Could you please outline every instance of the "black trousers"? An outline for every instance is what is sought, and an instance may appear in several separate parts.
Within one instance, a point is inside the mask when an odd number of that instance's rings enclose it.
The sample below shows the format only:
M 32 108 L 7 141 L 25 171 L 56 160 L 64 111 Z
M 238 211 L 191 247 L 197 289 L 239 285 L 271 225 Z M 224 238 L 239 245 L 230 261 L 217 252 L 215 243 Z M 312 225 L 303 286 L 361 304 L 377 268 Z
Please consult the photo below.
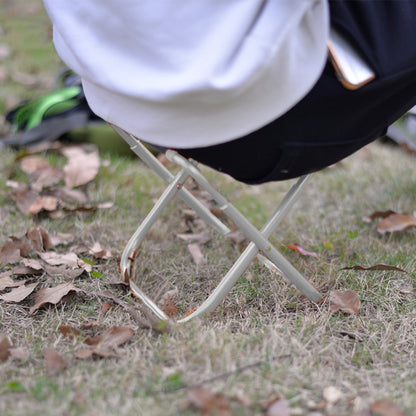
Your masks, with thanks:
M 334 0 L 329 2 L 331 22 L 361 53 L 376 72 L 376 79 L 358 90 L 346 90 L 337 79 L 332 65 L 328 63 L 315 86 L 304 98 L 285 114 L 269 124 L 250 134 L 223 144 L 193 149 L 177 149 L 183 156 L 192 158 L 215 169 L 226 173 L 240 181 L 252 184 L 289 179 L 324 168 L 344 158 L 384 134 L 386 128 L 416 104 L 416 0 Z

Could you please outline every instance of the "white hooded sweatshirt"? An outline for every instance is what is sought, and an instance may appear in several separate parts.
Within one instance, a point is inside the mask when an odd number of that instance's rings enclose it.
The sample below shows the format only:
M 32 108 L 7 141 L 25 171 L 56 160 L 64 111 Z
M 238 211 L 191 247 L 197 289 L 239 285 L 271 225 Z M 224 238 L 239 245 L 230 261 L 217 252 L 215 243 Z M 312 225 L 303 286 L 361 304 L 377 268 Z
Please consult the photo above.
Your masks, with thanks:
M 326 61 L 326 44 L 329 28 L 328 4 L 324 0 L 43 0 L 54 26 L 54 41 L 57 51 L 65 63 L 82 77 L 84 90 L 90 106 L 99 116 L 144 140 L 161 146 L 183 148 L 206 146 L 225 142 L 245 135 L 261 127 L 282 115 L 307 94 L 319 77 Z

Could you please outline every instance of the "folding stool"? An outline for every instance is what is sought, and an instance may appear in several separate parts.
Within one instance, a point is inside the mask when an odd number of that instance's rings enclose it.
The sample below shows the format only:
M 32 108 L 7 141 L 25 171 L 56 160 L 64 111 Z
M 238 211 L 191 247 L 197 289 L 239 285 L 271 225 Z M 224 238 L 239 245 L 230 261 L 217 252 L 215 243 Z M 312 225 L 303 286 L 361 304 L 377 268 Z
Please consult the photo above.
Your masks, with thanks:
M 278 251 L 269 241 L 270 236 L 298 199 L 310 175 L 302 176 L 290 189 L 274 213 L 260 231 L 255 227 L 220 193 L 215 189 L 199 170 L 195 161 L 183 157 L 173 150 L 167 150 L 166 156 L 169 160 L 182 168 L 175 176 L 142 144 L 140 140 L 116 126 L 112 126 L 115 130 L 130 146 L 133 152 L 168 185 L 164 192 L 129 240 L 121 256 L 120 267 L 123 280 L 130 285 L 132 293 L 146 305 L 160 320 L 167 320 L 171 319 L 140 287 L 140 283 L 136 283 L 133 275 L 133 267 L 134 258 L 141 243 L 152 226 L 159 217 L 166 206 L 177 193 L 192 210 L 217 231 L 224 235 L 230 232 L 228 228 L 185 188 L 184 183 L 188 177 L 192 177 L 195 181 L 211 195 L 225 215 L 229 217 L 250 241 L 247 247 L 220 282 L 216 288 L 200 306 L 192 313 L 176 322 L 181 323 L 188 321 L 194 317 L 210 313 L 222 301 L 255 257 L 268 267 L 277 269 L 288 282 L 292 283 L 307 297 L 313 302 L 317 303 L 322 300 L 322 296 Z

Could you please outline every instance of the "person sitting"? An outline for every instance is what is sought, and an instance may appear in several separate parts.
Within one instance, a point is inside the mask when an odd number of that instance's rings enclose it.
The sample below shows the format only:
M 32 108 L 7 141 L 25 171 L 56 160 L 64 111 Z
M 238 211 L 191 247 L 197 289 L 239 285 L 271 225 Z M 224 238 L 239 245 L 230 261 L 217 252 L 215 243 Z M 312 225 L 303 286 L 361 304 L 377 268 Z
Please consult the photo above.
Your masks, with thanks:
M 416 104 L 416 2 L 409 0 L 353 0 L 233 0 L 218 2 L 212 0 L 106 1 L 83 1 L 43 0 L 54 26 L 54 41 L 57 51 L 66 64 L 81 76 L 85 95 L 91 108 L 98 116 L 149 143 L 160 147 L 177 149 L 183 156 L 192 158 L 247 183 L 259 183 L 292 178 L 321 169 L 346 157 L 383 134 L 389 126 Z M 339 80 L 328 54 L 328 43 L 331 28 L 336 29 L 374 71 L 374 79 L 357 89 L 347 89 Z

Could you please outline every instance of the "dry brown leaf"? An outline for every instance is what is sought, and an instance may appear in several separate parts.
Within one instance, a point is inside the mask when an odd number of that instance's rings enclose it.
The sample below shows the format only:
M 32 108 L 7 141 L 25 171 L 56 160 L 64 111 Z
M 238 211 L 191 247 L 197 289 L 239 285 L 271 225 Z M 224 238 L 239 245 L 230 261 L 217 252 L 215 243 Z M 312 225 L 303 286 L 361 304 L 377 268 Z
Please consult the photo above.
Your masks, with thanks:
M 7 240 L 1 248 L 0 251 L 0 264 L 13 264 L 17 263 L 20 259 L 21 254 L 20 251 L 20 245 L 15 242 L 16 241 L 11 240 Z
M 296 244 L 290 244 L 286 246 L 291 249 L 300 253 L 301 255 L 314 257 L 318 258 L 319 256 L 317 253 L 309 251 L 305 249 L 299 244 L 295 243 Z
M 61 355 L 55 350 L 50 348 L 46 348 L 44 351 L 44 356 L 46 364 L 47 373 L 51 376 L 52 376 L 56 375 L 62 371 L 67 367 L 68 363 L 67 361 L 63 359 Z
M 48 161 L 42 157 L 37 155 L 30 155 L 21 159 L 20 163 L 20 167 L 25 173 L 29 174 L 41 169 L 49 167 L 50 165 Z
M 384 264 L 375 264 L 377 265 L 370 266 L 358 265 L 347 267 L 342 268 L 341 270 L 354 270 L 373 271 L 393 271 L 406 272 L 405 270 L 397 267 Z
M 69 338 L 73 338 L 79 336 L 81 333 L 78 329 L 74 328 L 70 325 L 62 325 L 59 327 L 59 331 L 64 335 L 62 336 Z
M 70 189 L 66 187 L 55 187 L 57 188 L 52 188 L 48 190 L 48 194 L 57 198 L 63 203 L 68 203 L 85 204 L 88 202 L 88 198 L 85 192 L 77 189 Z
M 105 314 L 112 308 L 113 308 L 114 305 L 113 305 L 108 302 L 104 302 L 101 308 L 101 312 L 104 314 Z
M 63 173 L 60 169 L 50 166 L 44 168 L 38 169 L 30 174 L 28 178 L 31 188 L 39 192 L 46 188 L 50 187 L 59 183 L 63 178 Z
M 80 350 L 76 355 L 77 358 L 87 358 L 93 355 L 97 355 L 103 357 L 107 357 L 115 355 L 115 349 L 129 340 L 135 332 L 131 328 L 123 327 L 113 327 L 101 334 L 94 337 L 87 338 L 84 342 L 92 348 L 85 348 Z
M 67 279 L 73 280 L 83 274 L 85 270 L 82 268 L 73 269 L 65 265 L 57 266 L 53 266 L 46 264 L 44 264 L 43 269 L 46 273 L 49 276 L 54 277 L 58 276 L 62 276 Z
M 162 297 L 159 303 L 167 316 L 172 317 L 176 316 L 178 313 L 178 309 L 175 303 L 179 295 L 179 292 L 177 288 L 176 288 L 166 292 Z
M 74 188 L 74 187 L 86 184 L 94 179 L 99 171 L 100 161 L 98 150 L 95 147 L 92 151 L 88 151 L 84 148 L 79 146 L 72 146 L 63 149 L 62 152 L 68 159 L 68 161 L 64 168 L 65 183 L 68 188 Z
M 100 326 L 100 322 L 96 321 L 91 321 L 82 325 L 82 329 L 86 330 L 94 328 L 98 328 Z
M 38 253 L 41 258 L 47 263 L 52 266 L 66 266 L 72 269 L 82 269 L 88 272 L 92 272 L 92 265 L 88 264 L 78 257 L 75 253 L 71 253 L 61 254 L 54 252 L 46 252 L 44 253 Z
M 53 246 L 48 232 L 44 227 L 40 226 L 36 226 L 29 229 L 26 233 L 26 237 L 30 240 L 32 244 L 34 249 L 38 251 L 45 251 Z
M 59 200 L 55 197 L 46 195 L 40 195 L 30 204 L 29 209 L 29 213 L 34 215 L 39 213 L 44 210 L 45 211 L 53 211 L 57 209 L 58 207 Z
M 14 236 L 10 236 L 9 239 L 14 242 L 14 244 L 18 247 L 20 251 L 20 255 L 23 257 L 28 257 L 29 255 L 33 250 L 32 244 L 24 239 L 26 238 L 19 238 Z
M 0 277 L 0 291 L 2 291 L 7 288 L 10 288 L 22 286 L 25 282 L 23 281 L 14 281 L 11 277 L 11 272 L 6 272 L 1 274 L 4 276 Z
M 332 303 L 330 308 L 332 312 L 336 312 L 340 310 L 346 313 L 353 314 L 358 314 L 360 308 L 361 302 L 358 294 L 351 290 L 342 291 L 338 290 L 330 291 L 329 299 Z
M 275 401 L 268 407 L 266 412 L 266 416 L 290 416 L 290 407 L 289 402 L 285 399 L 279 399 Z
M 391 233 L 396 231 L 400 231 L 410 227 L 416 225 L 416 219 L 413 215 L 409 214 L 401 213 L 393 213 L 380 222 L 377 231 L 382 234 L 389 232 Z
M 11 194 L 11 198 L 15 201 L 18 208 L 23 214 L 28 215 L 31 213 L 31 207 L 35 202 L 39 196 L 37 192 L 31 189 L 27 185 L 23 184 L 18 184 L 18 186 L 14 188 Z
M 0 296 L 0 299 L 6 302 L 17 303 L 21 302 L 25 299 L 34 291 L 38 284 L 38 282 L 36 282 L 31 284 L 25 285 L 23 285 L 12 290 L 10 292 Z
M 17 266 L 13 268 L 13 274 L 17 276 L 21 276 L 36 275 L 41 274 L 43 271 L 43 269 L 31 268 L 32 267 L 22 266 Z M 23 262 L 25 262 L 25 259 L 22 259 Z
M 79 292 L 79 290 L 70 282 L 64 283 L 51 288 L 43 288 L 36 293 L 34 305 L 30 309 L 30 314 L 33 314 L 41 308 L 49 304 L 53 304 L 55 305 L 62 301 L 68 294 Z
M 198 243 L 192 243 L 187 245 L 187 247 L 189 251 L 190 252 L 194 262 L 196 265 L 200 265 L 206 262 L 206 260 L 204 256 L 201 251 L 200 247 Z
M 407 416 L 405 412 L 396 404 L 390 400 L 386 399 L 381 400 L 377 401 L 371 405 L 372 414 L 375 416 Z
M 52 235 L 50 236 L 50 240 L 52 247 L 56 247 L 56 246 L 70 243 L 74 240 L 74 236 L 72 234 L 66 233 L 58 233 L 54 235 Z
M 1 362 L 5 362 L 8 358 L 10 355 L 10 350 L 12 347 L 7 337 L 4 333 L 0 333 L 0 360 Z
M 207 388 L 202 386 L 198 386 L 190 389 L 188 393 L 188 397 L 190 404 L 197 408 L 201 413 L 202 415 L 207 416 L 215 415 L 222 416 L 231 416 L 232 414 L 229 399 L 221 393 L 213 393 Z
M 22 262 L 24 266 L 28 268 L 28 273 L 27 274 L 35 272 L 39 272 L 43 271 L 43 266 L 38 260 L 30 258 L 22 258 Z
M 95 258 L 100 259 L 109 259 L 114 257 L 114 256 L 111 252 L 111 251 L 103 249 L 101 246 L 102 245 L 98 242 L 95 242 L 91 248 L 89 250 L 90 254 L 92 254 Z
M 387 210 L 385 211 L 377 211 L 373 212 L 368 219 L 372 221 L 378 218 L 385 218 L 391 215 L 396 213 L 396 212 L 391 210 Z

